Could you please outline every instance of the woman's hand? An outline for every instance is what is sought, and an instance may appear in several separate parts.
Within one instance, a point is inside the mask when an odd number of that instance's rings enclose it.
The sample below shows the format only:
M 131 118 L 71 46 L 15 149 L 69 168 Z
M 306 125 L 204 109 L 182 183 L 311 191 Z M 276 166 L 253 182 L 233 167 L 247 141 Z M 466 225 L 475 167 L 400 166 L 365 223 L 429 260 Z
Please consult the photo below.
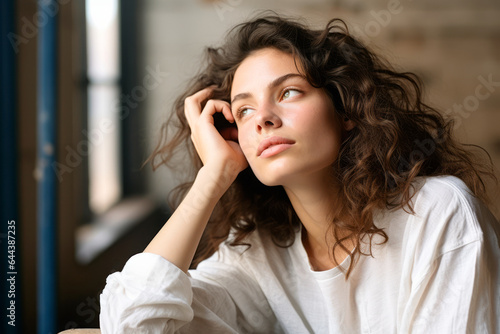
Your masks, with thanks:
M 207 223 L 218 201 L 237 176 L 248 164 L 237 141 L 237 128 L 224 129 L 219 132 L 215 126 L 214 115 L 220 112 L 228 122 L 234 123 L 229 104 L 220 100 L 208 100 L 214 87 L 208 87 L 187 98 L 185 102 L 185 114 L 191 130 L 191 138 L 204 166 L 198 173 L 191 188 L 167 222 L 143 252 L 158 254 L 185 272 L 187 272 Z M 201 105 L 204 101 L 208 101 L 202 111 Z
M 184 105 L 186 118 L 191 129 L 191 139 L 205 167 L 209 169 L 213 172 L 223 174 L 228 173 L 232 174 L 230 179 L 234 180 L 238 173 L 247 167 L 248 163 L 237 141 L 238 136 L 236 127 L 227 128 L 219 132 L 214 124 L 214 115 L 218 112 L 222 114 L 227 121 L 231 123 L 235 121 L 230 108 L 230 104 L 221 100 L 210 100 L 214 86 L 204 89 L 185 99 Z M 201 108 L 201 104 L 206 101 L 203 111 Z

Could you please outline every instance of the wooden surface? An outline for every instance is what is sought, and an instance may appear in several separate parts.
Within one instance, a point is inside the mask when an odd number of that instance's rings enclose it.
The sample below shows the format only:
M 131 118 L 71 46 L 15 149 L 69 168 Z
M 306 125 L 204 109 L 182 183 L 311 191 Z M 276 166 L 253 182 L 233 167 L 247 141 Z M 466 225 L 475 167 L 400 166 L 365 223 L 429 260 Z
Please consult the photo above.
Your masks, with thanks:
M 94 328 L 86 328 L 88 329 L 81 328 L 77 328 L 75 329 L 69 329 L 61 332 L 58 334 L 101 334 L 101 333 L 100 329 Z

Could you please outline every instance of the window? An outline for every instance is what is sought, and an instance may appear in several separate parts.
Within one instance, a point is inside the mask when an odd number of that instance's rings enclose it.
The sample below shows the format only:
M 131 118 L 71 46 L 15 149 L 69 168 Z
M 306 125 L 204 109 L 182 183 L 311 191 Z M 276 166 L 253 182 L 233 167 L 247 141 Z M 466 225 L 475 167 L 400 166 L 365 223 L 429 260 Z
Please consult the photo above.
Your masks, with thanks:
M 84 223 L 76 231 L 76 258 L 82 264 L 88 263 L 111 245 L 134 226 L 145 220 L 158 210 L 156 203 L 146 195 L 145 171 L 141 169 L 145 156 L 143 134 L 144 115 L 142 103 L 146 96 L 140 95 L 144 90 L 137 78 L 138 58 L 137 38 L 140 34 L 137 24 L 139 2 L 126 0 L 84 0 L 85 8 L 85 18 L 82 28 L 84 37 L 81 42 L 85 51 L 84 75 L 86 84 L 83 88 L 86 96 L 86 114 L 83 120 L 85 126 L 82 135 L 88 146 L 88 150 L 85 186 L 87 213 L 83 219 Z

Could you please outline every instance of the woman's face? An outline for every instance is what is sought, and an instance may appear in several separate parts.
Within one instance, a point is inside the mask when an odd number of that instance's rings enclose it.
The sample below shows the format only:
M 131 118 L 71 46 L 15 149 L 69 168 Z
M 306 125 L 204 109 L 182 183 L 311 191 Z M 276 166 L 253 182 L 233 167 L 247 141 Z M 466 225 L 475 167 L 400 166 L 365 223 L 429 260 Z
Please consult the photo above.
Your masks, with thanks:
M 311 178 L 323 178 L 331 176 L 331 166 L 337 159 L 344 131 L 351 128 L 350 122 L 343 122 L 335 111 L 332 101 L 323 90 L 311 86 L 297 68 L 293 56 L 272 48 L 266 48 L 255 52 L 246 58 L 236 70 L 231 91 L 231 108 L 237 124 L 239 144 L 254 173 L 261 182 L 267 185 L 291 185 L 297 182 L 311 181 Z

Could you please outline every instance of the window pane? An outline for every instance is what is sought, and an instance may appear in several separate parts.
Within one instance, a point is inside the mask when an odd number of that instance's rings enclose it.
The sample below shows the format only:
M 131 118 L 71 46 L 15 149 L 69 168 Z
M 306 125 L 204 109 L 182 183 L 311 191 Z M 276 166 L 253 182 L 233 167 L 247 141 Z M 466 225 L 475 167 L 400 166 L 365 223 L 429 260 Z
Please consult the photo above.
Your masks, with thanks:
M 86 0 L 87 61 L 87 75 L 89 83 L 87 88 L 88 100 L 88 123 L 87 135 L 89 142 L 88 170 L 89 174 L 89 207 L 93 213 L 99 214 L 107 210 L 120 199 L 122 193 L 121 180 L 121 163 L 120 150 L 121 146 L 120 121 L 117 111 L 120 91 L 119 82 L 120 77 L 118 0 Z
M 119 35 L 118 4 L 118 0 L 86 0 L 87 41 L 88 77 L 90 81 L 112 81 L 119 78 L 119 70 L 120 66 L 119 59 Z
M 110 85 L 91 85 L 88 89 L 89 104 L 88 119 L 88 136 L 90 144 L 89 153 L 89 204 L 92 211 L 97 214 L 102 213 L 119 200 L 121 196 L 120 149 L 120 134 L 119 117 L 117 110 L 119 91 L 118 87 Z

